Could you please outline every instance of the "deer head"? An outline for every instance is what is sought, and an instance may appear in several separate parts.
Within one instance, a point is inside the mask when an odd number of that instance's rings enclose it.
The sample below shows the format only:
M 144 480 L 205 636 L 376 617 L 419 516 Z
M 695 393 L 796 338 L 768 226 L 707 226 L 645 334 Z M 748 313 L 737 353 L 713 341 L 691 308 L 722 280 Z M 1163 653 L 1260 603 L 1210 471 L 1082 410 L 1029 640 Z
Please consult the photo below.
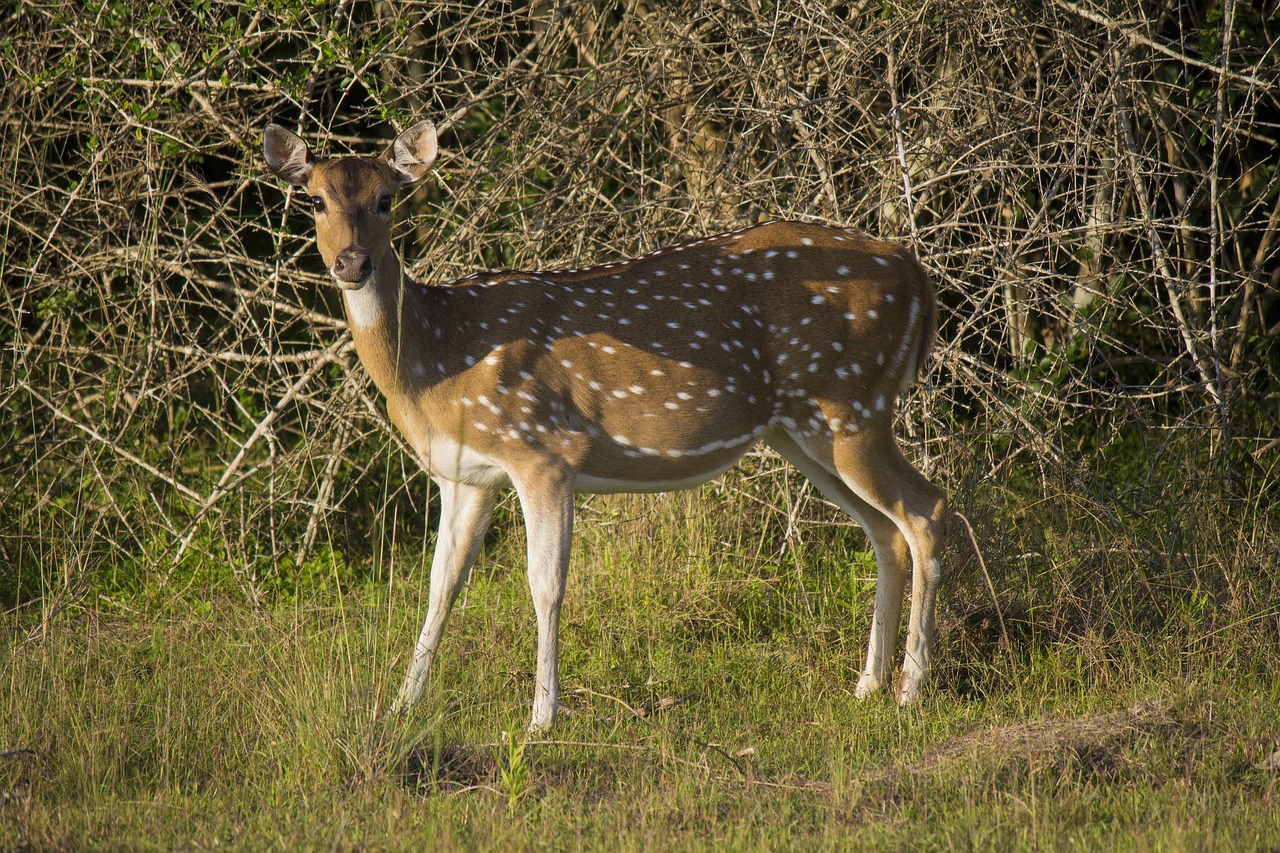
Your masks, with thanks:
M 316 159 L 300 137 L 275 124 L 268 125 L 264 135 L 264 156 L 270 168 L 282 180 L 306 192 L 315 215 L 317 246 L 335 282 L 345 290 L 358 290 L 378 274 L 400 269 L 390 246 L 391 203 L 400 190 L 425 176 L 438 156 L 437 137 L 433 123 L 423 120 L 399 135 L 381 158 L 354 158 Z

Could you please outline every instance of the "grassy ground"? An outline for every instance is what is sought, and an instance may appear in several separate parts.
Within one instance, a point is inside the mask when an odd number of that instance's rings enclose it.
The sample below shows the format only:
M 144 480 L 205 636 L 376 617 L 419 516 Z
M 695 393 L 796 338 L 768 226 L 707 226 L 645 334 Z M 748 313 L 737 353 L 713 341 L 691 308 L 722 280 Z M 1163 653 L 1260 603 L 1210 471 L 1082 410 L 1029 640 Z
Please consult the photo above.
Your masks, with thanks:
M 311 563 L 306 585 L 263 592 L 208 566 L 123 593 L 84 587 L 68 598 L 55 589 L 4 616 L 0 692 L 0 849 L 988 849 L 1274 849 L 1280 845 L 1280 642 L 1275 566 L 1245 534 L 1206 554 L 1206 520 L 1190 547 L 1165 523 L 1166 551 L 1152 552 L 1153 535 L 1099 539 L 1090 525 L 1047 500 L 1033 512 L 995 513 L 980 526 L 1000 604 L 997 610 L 959 524 L 952 537 L 936 687 L 920 707 L 901 711 L 888 700 L 853 701 L 870 614 L 872 563 L 856 530 L 821 523 L 785 530 L 752 510 L 751 490 L 708 488 L 695 495 L 593 500 L 583 508 L 562 632 L 563 715 L 551 738 L 522 741 L 532 688 L 533 630 L 518 529 L 501 520 L 454 618 L 424 702 L 403 720 L 386 715 L 426 606 L 420 543 L 397 543 L 378 565 L 350 564 L 329 553 Z M 1241 522 L 1218 523 L 1224 537 Z

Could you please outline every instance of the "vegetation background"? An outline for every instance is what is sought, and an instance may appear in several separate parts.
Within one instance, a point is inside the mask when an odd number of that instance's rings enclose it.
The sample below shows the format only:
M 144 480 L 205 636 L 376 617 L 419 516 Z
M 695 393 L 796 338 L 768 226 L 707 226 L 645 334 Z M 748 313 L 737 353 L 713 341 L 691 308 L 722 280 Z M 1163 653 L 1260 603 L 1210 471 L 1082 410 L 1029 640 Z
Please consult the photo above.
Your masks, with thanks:
M 1280 18 L 1276 3 L 1117 0 L 805 2 L 478 2 L 23 0 L 0 10 L 0 609 L 0 849 L 534 847 L 542 848 L 1123 847 L 1146 849 L 1280 847 L 1280 263 Z M 919 710 L 851 700 L 869 623 L 874 571 L 864 538 L 775 457 L 764 452 L 699 494 L 584 500 L 563 629 L 567 709 L 553 741 L 521 741 L 534 646 L 516 511 L 504 503 L 421 708 L 402 721 L 383 715 L 425 610 L 424 556 L 433 541 L 432 490 L 391 429 L 361 369 L 313 245 L 308 215 L 260 162 L 261 129 L 273 119 L 333 153 L 372 153 L 420 116 L 443 130 L 438 179 L 399 204 L 398 246 L 416 278 L 439 283 L 478 268 L 579 266 L 646 251 L 677 239 L 785 216 L 846 224 L 911 244 L 936 279 L 944 312 L 928 377 L 902 404 L 903 444 L 959 510 L 947 554 L 937 687 Z

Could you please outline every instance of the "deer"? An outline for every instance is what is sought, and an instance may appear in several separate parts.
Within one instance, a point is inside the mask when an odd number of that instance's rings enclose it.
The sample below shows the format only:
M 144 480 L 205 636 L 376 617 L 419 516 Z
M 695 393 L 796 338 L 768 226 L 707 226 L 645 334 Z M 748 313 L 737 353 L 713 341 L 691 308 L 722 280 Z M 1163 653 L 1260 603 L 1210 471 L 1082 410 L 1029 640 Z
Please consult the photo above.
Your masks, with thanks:
M 391 242 L 392 200 L 431 171 L 439 153 L 436 128 L 426 119 L 400 133 L 381 156 L 316 157 L 298 135 L 271 123 L 262 141 L 266 164 L 279 179 L 304 193 L 314 211 L 315 243 L 341 296 L 358 358 L 385 400 L 388 416 L 439 490 L 440 520 L 430 568 L 427 614 L 393 711 L 403 713 L 421 698 L 453 605 L 469 576 L 501 490 L 515 489 L 527 537 L 527 578 L 538 628 L 530 733 L 546 732 L 556 720 L 559 692 L 558 631 L 569 566 L 577 493 L 653 493 L 692 488 L 718 477 L 759 444 L 772 448 L 867 533 L 877 564 L 874 607 L 864 669 L 853 691 L 858 700 L 874 695 L 893 679 L 908 568 L 912 584 L 904 658 L 895 698 L 904 706 L 917 701 L 931 670 L 946 498 L 900 451 L 893 429 L 896 403 L 924 370 L 936 336 L 938 309 L 931 280 L 910 249 L 870 238 L 854 229 L 801 221 L 773 221 L 667 246 L 642 256 L 587 267 L 546 271 L 481 271 L 439 286 L 419 284 L 406 274 Z

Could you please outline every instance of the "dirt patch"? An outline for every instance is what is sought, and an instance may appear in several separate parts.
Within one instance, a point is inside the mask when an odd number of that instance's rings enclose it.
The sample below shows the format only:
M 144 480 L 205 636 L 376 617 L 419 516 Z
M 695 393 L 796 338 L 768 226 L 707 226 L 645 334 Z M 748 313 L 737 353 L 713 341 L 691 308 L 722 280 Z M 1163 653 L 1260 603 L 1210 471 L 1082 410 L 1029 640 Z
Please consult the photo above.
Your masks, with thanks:
M 993 757 L 1078 765 L 1093 775 L 1113 776 L 1126 761 L 1126 755 L 1143 739 L 1199 736 L 1199 722 L 1174 715 L 1171 702 L 1149 699 L 1125 709 L 1077 718 L 1028 722 L 981 730 L 951 739 L 901 770 L 911 774 L 933 773 L 955 762 L 978 759 L 989 762 Z
M 1158 699 L 1144 701 L 1124 709 L 1074 718 L 1044 720 L 986 728 L 952 738 L 911 761 L 898 762 L 860 774 L 863 793 L 876 800 L 893 801 L 911 796 L 908 792 L 920 783 L 980 784 L 999 787 L 1019 785 L 1029 770 L 1088 778 L 1107 785 L 1142 779 L 1158 784 L 1175 775 L 1191 773 L 1204 753 L 1208 724 L 1207 712 L 1198 705 Z M 1147 760 L 1149 749 L 1170 749 L 1172 762 Z

